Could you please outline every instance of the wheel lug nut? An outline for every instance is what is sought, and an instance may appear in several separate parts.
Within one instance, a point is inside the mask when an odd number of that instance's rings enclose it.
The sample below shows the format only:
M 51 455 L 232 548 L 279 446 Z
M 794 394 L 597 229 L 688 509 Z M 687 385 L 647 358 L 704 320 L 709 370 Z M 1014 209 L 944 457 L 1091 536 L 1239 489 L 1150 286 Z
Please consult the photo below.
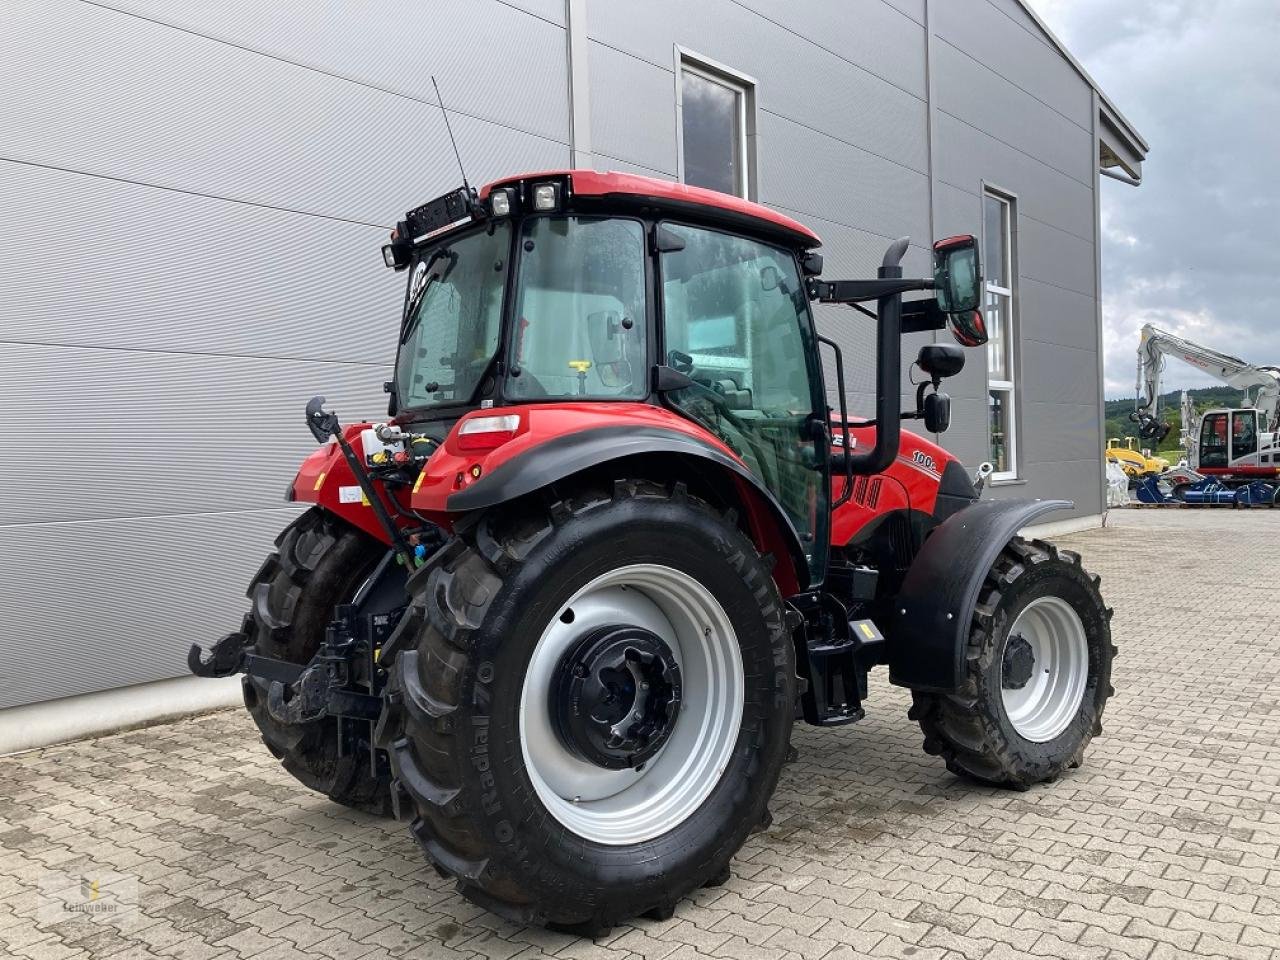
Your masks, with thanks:
M 589 672 L 585 665 L 581 664 L 577 664 L 573 670 L 574 676 L 580 679 L 583 679 L 587 677 Z

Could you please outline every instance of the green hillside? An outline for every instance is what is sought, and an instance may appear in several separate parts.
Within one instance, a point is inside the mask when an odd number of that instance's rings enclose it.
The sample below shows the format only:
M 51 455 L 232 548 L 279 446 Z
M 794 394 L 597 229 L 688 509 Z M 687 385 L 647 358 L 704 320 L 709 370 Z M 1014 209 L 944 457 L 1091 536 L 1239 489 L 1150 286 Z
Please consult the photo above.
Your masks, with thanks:
M 1134 409 L 1134 399 L 1106 400 L 1104 408 L 1107 438 L 1138 437 L 1138 425 L 1129 421 L 1128 416 Z M 1243 396 L 1241 391 L 1230 387 L 1222 386 L 1192 389 L 1188 391 L 1193 400 L 1198 414 L 1210 408 L 1234 408 L 1240 406 Z M 1161 451 L 1176 451 L 1178 447 L 1180 415 L 1179 411 L 1180 391 L 1172 391 L 1161 395 L 1159 403 L 1159 418 L 1172 426 L 1171 432 L 1161 446 Z

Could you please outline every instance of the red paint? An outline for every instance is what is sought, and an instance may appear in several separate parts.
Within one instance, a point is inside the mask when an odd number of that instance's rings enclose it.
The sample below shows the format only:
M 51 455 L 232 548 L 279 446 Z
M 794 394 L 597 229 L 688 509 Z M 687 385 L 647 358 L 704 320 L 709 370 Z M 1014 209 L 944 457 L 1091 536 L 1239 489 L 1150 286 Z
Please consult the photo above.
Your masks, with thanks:
M 548 441 L 570 434 L 601 427 L 657 427 L 693 437 L 737 459 L 735 454 L 698 425 L 664 408 L 637 402 L 566 402 L 499 407 L 471 412 L 460 420 L 427 462 L 410 502 L 413 509 L 434 514 L 448 512 L 448 497 L 476 480 L 472 468 L 480 467 L 480 476 L 485 476 L 503 464 Z M 458 435 L 459 428 L 470 419 L 516 415 L 522 419 L 515 438 L 492 450 L 471 452 L 462 448 Z
M 357 481 L 336 443 L 328 443 L 318 448 L 304 460 L 294 480 L 293 497 L 296 502 L 311 503 L 323 507 L 378 540 L 389 545 L 390 540 L 376 517 L 372 508 L 361 501 L 346 504 L 340 500 L 340 487 L 358 487 Z M 368 423 L 359 423 L 344 427 L 344 437 L 358 453 L 362 450 L 360 433 L 373 425 Z M 375 484 L 385 497 L 395 496 L 384 484 Z
M 624 196 L 701 205 L 758 219 L 792 234 L 807 247 L 817 247 L 822 243 L 817 234 L 796 220 L 762 205 L 738 197 L 699 187 L 627 173 L 580 170 L 553 170 L 518 175 L 491 182 L 480 189 L 479 198 L 485 200 L 493 188 L 529 181 L 568 177 L 572 195 L 593 197 Z
M 1280 476 L 1280 467 L 1274 466 L 1241 465 L 1224 467 L 1199 467 L 1198 472 L 1207 476 L 1265 478 L 1272 478 Z
M 941 476 L 947 464 L 957 459 L 942 448 L 922 437 L 908 431 L 902 431 L 900 448 L 893 464 L 883 473 L 868 477 L 853 477 L 855 496 L 832 513 L 832 545 L 837 547 L 845 545 L 873 520 L 890 511 L 907 508 L 927 513 L 934 513 Z M 850 433 L 855 451 L 873 448 L 875 440 L 875 427 L 850 425 Z M 832 476 L 832 501 L 844 491 L 844 477 Z M 833 425 L 833 433 L 838 435 L 839 429 L 837 420 Z

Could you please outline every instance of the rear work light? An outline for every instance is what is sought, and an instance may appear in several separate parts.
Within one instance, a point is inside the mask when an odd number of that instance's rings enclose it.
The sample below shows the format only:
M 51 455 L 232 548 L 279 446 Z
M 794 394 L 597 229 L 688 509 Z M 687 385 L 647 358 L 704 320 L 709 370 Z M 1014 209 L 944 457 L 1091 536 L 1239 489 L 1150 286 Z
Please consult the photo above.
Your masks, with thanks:
M 560 206 L 560 185 L 555 183 L 545 183 L 534 185 L 532 193 L 534 209 L 540 212 L 548 212 L 555 211 Z
M 514 190 L 510 188 L 500 188 L 492 191 L 489 200 L 491 215 L 497 218 L 509 216 L 512 210 Z
M 460 451 L 479 452 L 495 449 L 514 438 L 520 426 L 520 415 L 513 415 L 478 417 L 463 421 L 458 430 L 457 440 Z

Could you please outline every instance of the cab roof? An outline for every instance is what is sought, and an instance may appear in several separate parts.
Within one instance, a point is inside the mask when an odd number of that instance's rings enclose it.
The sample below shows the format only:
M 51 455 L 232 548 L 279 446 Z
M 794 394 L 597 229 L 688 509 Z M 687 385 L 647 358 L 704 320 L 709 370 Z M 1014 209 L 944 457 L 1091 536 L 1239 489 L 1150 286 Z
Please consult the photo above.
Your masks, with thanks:
M 703 188 L 635 174 L 578 169 L 544 171 L 522 174 L 493 181 L 480 188 L 479 197 L 483 201 L 494 188 L 544 180 L 568 180 L 570 197 L 626 199 L 649 203 L 676 212 L 692 213 L 714 220 L 754 228 L 760 232 L 808 248 L 821 246 L 820 237 L 803 224 L 766 206 L 734 196 Z

